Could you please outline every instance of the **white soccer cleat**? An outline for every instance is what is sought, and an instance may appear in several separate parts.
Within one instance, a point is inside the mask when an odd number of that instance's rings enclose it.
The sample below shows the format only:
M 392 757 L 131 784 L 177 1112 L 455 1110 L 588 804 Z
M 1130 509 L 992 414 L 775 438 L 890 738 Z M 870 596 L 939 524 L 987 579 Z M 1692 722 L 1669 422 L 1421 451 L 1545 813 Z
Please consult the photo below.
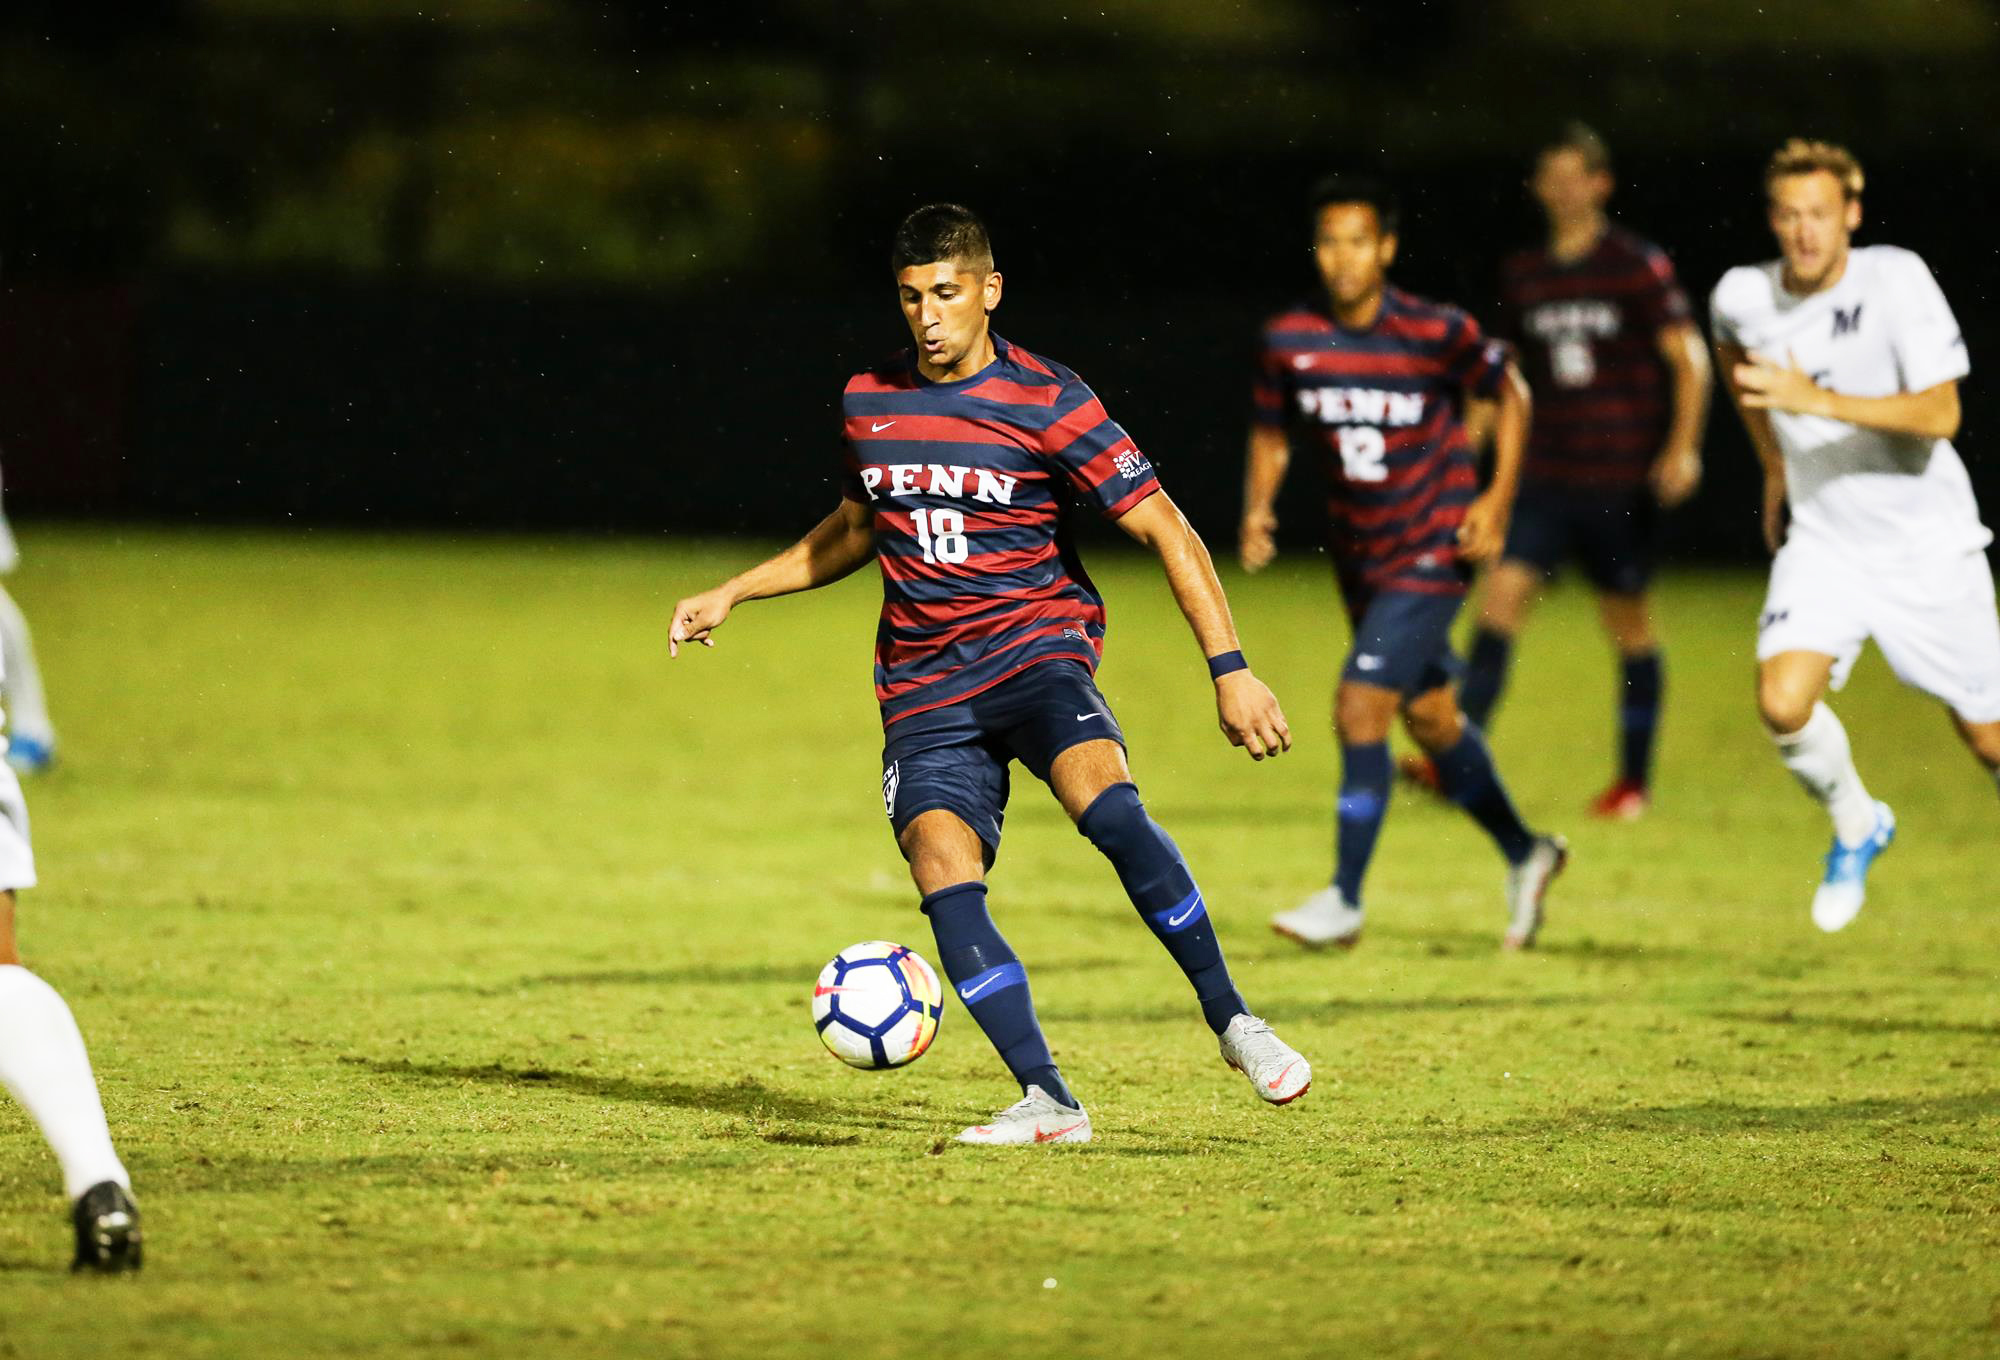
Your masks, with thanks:
M 1247 1077 L 1261 1099 L 1275 1105 L 1286 1104 L 1305 1094 L 1311 1084 L 1311 1067 L 1303 1056 L 1279 1039 L 1265 1021 L 1246 1012 L 1236 1015 L 1218 1039 L 1222 1058 Z
M 1566 865 L 1568 857 L 1567 841 L 1559 836 L 1539 836 L 1526 859 L 1509 869 L 1506 883 L 1509 923 L 1502 947 L 1511 951 L 1532 948 L 1544 919 L 1544 902 L 1549 886 Z
M 1855 847 L 1844 846 L 1836 837 L 1827 857 L 1824 879 L 1814 896 L 1811 913 L 1815 925 L 1825 933 L 1840 931 L 1857 916 L 1864 904 L 1866 875 L 1873 862 L 1894 841 L 1897 821 L 1887 803 L 1876 801 L 1876 826 L 1867 839 Z
M 1030 1084 L 1022 1100 L 996 1115 L 991 1123 L 967 1128 L 958 1135 L 956 1141 L 977 1145 L 1010 1146 L 1090 1142 L 1092 1134 L 1089 1116 L 1082 1109 L 1065 1106 L 1043 1091 L 1039 1085 Z
M 1310 948 L 1319 949 L 1332 944 L 1351 949 L 1358 941 L 1364 921 L 1362 909 L 1346 902 L 1336 887 L 1329 886 L 1306 899 L 1300 906 L 1274 915 L 1270 923 L 1274 931 Z

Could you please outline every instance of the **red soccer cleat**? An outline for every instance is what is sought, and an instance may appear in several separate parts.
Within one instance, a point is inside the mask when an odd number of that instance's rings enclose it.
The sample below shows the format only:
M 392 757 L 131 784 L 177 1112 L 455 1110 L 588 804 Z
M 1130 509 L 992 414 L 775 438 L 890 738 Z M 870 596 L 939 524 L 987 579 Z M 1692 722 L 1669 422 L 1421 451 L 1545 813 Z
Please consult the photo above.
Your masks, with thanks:
M 1436 796 L 1443 796 L 1440 777 L 1434 761 L 1426 754 L 1400 756 L 1397 762 L 1397 774 L 1400 780 Z
M 1645 786 L 1622 779 L 1612 785 L 1593 802 L 1590 813 L 1597 818 L 1618 821 L 1636 821 L 1646 813 L 1651 802 Z

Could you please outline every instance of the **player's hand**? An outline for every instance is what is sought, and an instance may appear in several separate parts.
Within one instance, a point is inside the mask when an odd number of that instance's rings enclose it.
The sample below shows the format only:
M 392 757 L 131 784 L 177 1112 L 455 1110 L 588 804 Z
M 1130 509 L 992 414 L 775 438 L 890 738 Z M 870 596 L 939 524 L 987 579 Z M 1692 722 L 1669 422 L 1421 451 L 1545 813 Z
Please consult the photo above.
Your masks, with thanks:
M 1788 351 L 1786 363 L 1782 365 L 1767 357 L 1753 354 L 1735 367 L 1732 375 L 1742 404 L 1748 408 L 1824 416 L 1829 391 L 1817 384 Z
M 726 620 L 732 608 L 732 602 L 722 590 L 718 589 L 678 601 L 673 610 L 669 637 L 670 657 L 677 657 L 679 645 L 697 642 L 709 647 L 714 645 L 710 634 Z
M 1764 486 L 1760 526 L 1766 547 L 1774 556 L 1785 543 L 1788 524 L 1788 507 L 1785 482 L 1780 479 L 1767 477 Z
M 1656 500 L 1664 508 L 1672 509 L 1686 502 L 1699 487 L 1703 470 L 1701 454 L 1697 447 L 1668 448 L 1656 459 L 1649 471 L 1649 482 Z
M 1290 750 L 1291 735 L 1277 698 L 1270 689 L 1248 669 L 1227 673 L 1215 682 L 1220 727 L 1233 746 L 1243 747 L 1256 761 Z
M 1255 573 L 1270 563 L 1277 556 L 1274 535 L 1278 523 L 1275 515 L 1268 511 L 1252 511 L 1245 514 L 1239 532 L 1239 555 L 1241 563 L 1246 572 Z
M 1490 489 L 1468 505 L 1464 519 L 1458 531 L 1460 554 L 1466 560 L 1477 563 L 1498 559 L 1503 549 L 1512 506 L 1511 499 L 1499 497 Z

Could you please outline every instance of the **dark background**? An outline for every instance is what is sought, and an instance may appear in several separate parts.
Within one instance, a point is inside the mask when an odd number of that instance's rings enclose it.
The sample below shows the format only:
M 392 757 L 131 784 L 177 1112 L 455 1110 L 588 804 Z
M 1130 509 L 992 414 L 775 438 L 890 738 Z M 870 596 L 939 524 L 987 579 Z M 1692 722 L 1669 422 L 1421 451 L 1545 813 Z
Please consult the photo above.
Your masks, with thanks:
M 1596 125 L 1618 158 L 1617 215 L 1670 250 L 1698 307 L 1724 267 L 1774 254 L 1762 220 L 1758 170 L 1779 140 L 1800 133 L 1846 141 L 1871 174 L 1862 241 L 1893 241 L 1925 255 L 1957 310 L 1976 358 L 2000 352 L 1991 305 L 2000 259 L 1985 206 L 2000 160 L 1997 0 L 1680 0 L 1675 5 L 1574 0 L 1312 4 L 1297 0 L 1027 0 L 958 9 L 864 0 L 699 5 L 491 0 L 446 6 L 337 0 L 150 0 L 109 22 L 69 3 L 17 2 L 0 11 L 0 103 L 11 151 L 0 213 L 0 449 L 13 513 L 249 523 L 785 534 L 801 530 L 833 502 L 834 403 L 844 376 L 905 342 L 889 285 L 885 238 L 912 205 L 956 197 L 987 215 L 1009 286 L 1000 331 L 1081 371 L 1151 454 L 1204 533 L 1233 541 L 1252 335 L 1261 316 L 1309 286 L 1302 193 L 1328 167 L 1385 170 L 1405 193 L 1403 285 L 1483 308 L 1500 254 L 1540 234 L 1521 181 L 1535 145 L 1570 117 Z M 1731 560 L 1755 553 L 1752 458 L 1731 413 L 1720 407 L 1710 429 L 1708 485 L 1670 530 L 1681 556 Z M 1972 380 L 1961 442 L 1989 507 L 2000 503 L 2000 463 L 1986 456 L 2000 402 Z

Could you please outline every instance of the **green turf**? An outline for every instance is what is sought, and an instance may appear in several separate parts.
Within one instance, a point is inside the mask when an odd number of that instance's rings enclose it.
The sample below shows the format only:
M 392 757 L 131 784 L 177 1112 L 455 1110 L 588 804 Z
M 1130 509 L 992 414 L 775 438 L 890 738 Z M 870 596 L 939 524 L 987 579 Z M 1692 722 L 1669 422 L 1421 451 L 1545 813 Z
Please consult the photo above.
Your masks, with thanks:
M 147 1214 L 151 1263 L 138 1281 L 72 1280 L 53 1164 L 17 1109 L 0 1101 L 0 1356 L 568 1355 L 1058 1355 L 1963 1356 L 2000 1351 L 2000 1020 L 1995 797 L 1935 708 L 1868 661 L 1840 702 L 1865 772 L 1904 820 L 1862 919 L 1830 939 L 1805 918 L 1826 826 L 1774 760 L 1749 704 L 1755 578 L 1687 574 L 1665 586 L 1671 697 L 1658 813 L 1637 826 L 1593 826 L 1579 810 L 1610 772 L 1610 664 L 1581 591 L 1557 592 L 1532 631 L 1495 743 L 1522 805 L 1576 847 L 1541 951 L 1503 958 L 1497 857 L 1456 813 L 1399 797 L 1371 877 L 1369 937 L 1352 956 L 1302 955 L 1263 926 L 1327 873 L 1333 756 L 1324 711 L 1343 637 L 1319 561 L 1230 582 L 1249 654 L 1289 706 L 1298 749 L 1256 766 L 1217 736 L 1207 678 L 1156 572 L 1137 557 L 1100 559 L 1114 622 L 1102 681 L 1133 743 L 1137 779 L 1201 877 L 1244 991 L 1316 1065 L 1309 1097 L 1272 1111 L 1220 1062 L 1181 979 L 1041 789 L 1021 776 L 993 898 L 1099 1140 L 1087 1148 L 973 1152 L 941 1141 L 1013 1096 L 977 1029 L 954 1007 L 930 1056 L 897 1074 L 853 1073 L 822 1053 L 807 1020 L 811 978 L 833 949 L 875 936 L 931 947 L 883 822 L 868 662 L 873 581 L 745 609 L 710 651 L 667 664 L 663 629 L 671 600 L 747 559 L 752 548 L 29 530 L 16 591 L 38 628 L 67 764 L 30 787 L 44 886 L 23 900 L 23 947 L 78 1011 Z

